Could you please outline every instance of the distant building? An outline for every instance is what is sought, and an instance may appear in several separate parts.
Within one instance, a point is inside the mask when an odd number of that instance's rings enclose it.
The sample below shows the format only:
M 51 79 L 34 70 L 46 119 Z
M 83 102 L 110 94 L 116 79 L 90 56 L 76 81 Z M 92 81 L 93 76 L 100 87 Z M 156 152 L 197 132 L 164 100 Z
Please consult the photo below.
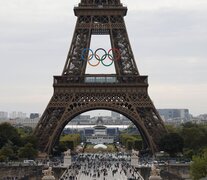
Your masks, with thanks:
M 94 128 L 85 128 L 84 131 L 84 133 L 83 133 L 85 137 L 88 136 L 92 136 L 94 133 Z
M 107 128 L 106 130 L 106 134 L 110 136 L 117 136 L 119 130 L 117 129 L 119 128 Z
M 26 113 L 13 111 L 14 112 L 9 113 L 9 117 L 7 112 L 0 112 L 0 123 L 4 123 L 5 122 L 10 124 L 14 126 L 26 126 L 30 127 L 35 128 L 37 124 L 38 123 L 40 118 L 39 119 L 39 114 L 37 113 L 31 113 L 30 116 L 32 118 L 27 118 L 26 115 Z
M 98 135 L 105 136 L 107 135 L 106 131 L 107 127 L 102 125 L 96 125 L 98 126 L 94 126 L 94 135 L 97 136 L 97 135 L 100 136 Z
M 2 119 L 1 121 L 0 119 L 0 124 L 3 123 L 8 123 L 15 126 L 16 122 L 14 119 Z
M 111 116 L 98 116 L 102 118 L 104 124 L 109 125 L 129 125 L 133 123 L 129 120 L 129 119 L 124 116 L 120 115 L 120 114 L 115 112 L 111 112 Z M 91 115 L 78 115 L 69 122 L 70 125 L 95 125 L 98 118 L 97 116 L 91 117 L 89 116 Z
M 22 119 L 26 118 L 26 113 L 13 111 L 14 112 L 11 112 L 9 116 L 11 118 L 9 119 L 14 119 L 18 118 Z
M 8 112 L 0 111 L 0 120 L 7 120 L 8 118 Z
M 164 122 L 166 123 L 179 124 L 184 123 L 190 121 L 190 117 L 189 110 L 187 109 L 158 109 L 158 111 L 160 115 L 163 119 Z
M 18 126 L 25 126 L 29 127 L 34 128 L 36 127 L 40 119 L 41 118 L 36 118 L 32 119 L 28 118 L 21 119 L 23 118 L 17 118 L 14 120 L 12 121 L 15 121 L 15 125 Z
M 92 128 L 85 128 L 84 131 L 83 136 L 85 137 L 85 141 L 88 143 L 95 144 L 110 144 L 114 143 L 114 142 L 118 135 L 118 129 L 116 128 L 111 128 L 107 129 L 107 127 L 103 125 L 103 121 L 102 117 L 98 117 L 97 121 L 97 125 Z
M 197 117 L 204 121 L 207 121 L 207 114 L 202 114 Z
M 111 117 L 114 119 L 120 119 L 120 113 L 119 113 L 112 111 L 111 112 Z
M 70 123 L 71 124 L 75 124 L 86 125 L 91 123 L 90 120 L 90 115 L 79 115 L 75 117 L 75 119 L 74 117 Z
M 31 113 L 30 115 L 30 119 L 33 119 L 41 117 L 40 116 L 40 114 L 38 113 Z
M 121 121 L 122 121 L 122 125 L 132 125 L 133 124 L 131 120 L 124 116 L 122 116 Z
M 192 119 L 191 119 L 193 123 L 200 124 L 207 124 L 207 114 L 202 114 L 196 117 L 192 117 Z

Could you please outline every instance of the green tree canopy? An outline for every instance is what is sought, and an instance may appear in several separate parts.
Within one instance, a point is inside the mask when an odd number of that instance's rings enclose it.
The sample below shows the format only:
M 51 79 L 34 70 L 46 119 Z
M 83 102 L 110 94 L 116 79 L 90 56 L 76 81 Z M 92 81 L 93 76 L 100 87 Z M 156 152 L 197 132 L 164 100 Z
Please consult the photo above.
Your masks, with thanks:
M 186 123 L 188 124 L 184 124 L 181 134 L 184 140 L 184 146 L 185 148 L 198 150 L 207 146 L 207 128 L 204 126 L 194 124 L 190 123 Z
M 192 176 L 194 180 L 198 180 L 202 178 L 207 176 L 207 149 L 205 149 L 203 153 L 201 155 L 193 156 L 193 163 L 191 165 L 191 176 Z
M 5 144 L 0 150 L 0 161 L 4 161 L 11 160 L 15 159 L 16 157 L 15 153 L 11 145 L 9 144 Z
M 183 151 L 183 147 L 184 143 L 183 139 L 179 134 L 175 133 L 171 133 L 164 135 L 160 140 L 159 144 L 160 150 L 164 151 L 170 154 L 170 156 L 175 156 L 175 154 Z
M 123 145 L 129 150 L 133 149 L 140 150 L 142 149 L 142 137 L 139 135 L 132 135 L 124 133 L 123 132 L 120 136 L 120 141 L 122 145 Z
M 0 148 L 1 148 L 7 143 L 11 142 L 15 145 L 19 146 L 21 143 L 20 137 L 17 131 L 17 129 L 16 129 L 8 123 L 4 123 L 0 124 Z
M 17 130 L 21 138 L 22 137 L 27 136 L 32 134 L 33 132 L 33 131 L 31 127 L 23 126 L 25 127 L 21 127 L 17 128 Z
M 21 147 L 18 151 L 18 156 L 21 158 L 33 159 L 37 156 L 37 152 L 38 153 L 36 149 L 34 149 L 33 145 L 31 143 L 27 143 L 24 147 Z
M 32 144 L 35 149 L 37 146 L 37 137 L 36 137 L 33 135 L 26 135 L 21 138 L 22 144 L 23 146 L 28 143 Z

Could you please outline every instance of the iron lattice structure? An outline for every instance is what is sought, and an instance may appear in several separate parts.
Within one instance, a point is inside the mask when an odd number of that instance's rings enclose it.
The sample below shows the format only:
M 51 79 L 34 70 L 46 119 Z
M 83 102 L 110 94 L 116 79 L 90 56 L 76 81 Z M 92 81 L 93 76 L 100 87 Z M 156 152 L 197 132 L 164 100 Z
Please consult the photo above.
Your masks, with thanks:
M 127 7 L 123 6 L 120 0 L 81 0 L 78 6 L 74 8 L 74 12 L 77 17 L 77 21 L 72 41 L 65 65 L 61 76 L 54 76 L 54 93 L 35 130 L 35 134 L 38 139 L 38 143 L 40 151 L 50 153 L 54 145 L 57 141 L 64 127 L 76 116 L 82 113 L 90 110 L 101 109 L 111 110 L 119 113 L 129 118 L 136 126 L 139 130 L 144 140 L 145 144 L 153 153 L 159 150 L 158 143 L 160 138 L 166 131 L 163 123 L 148 94 L 148 85 L 147 76 L 140 76 L 137 68 L 129 40 L 124 20 L 127 11 Z M 111 44 L 112 48 L 120 49 L 120 60 L 114 62 L 116 74 L 103 75 L 103 74 L 90 75 L 85 73 L 87 62 L 81 59 L 83 49 L 90 47 L 91 36 L 95 34 L 98 35 L 110 35 Z

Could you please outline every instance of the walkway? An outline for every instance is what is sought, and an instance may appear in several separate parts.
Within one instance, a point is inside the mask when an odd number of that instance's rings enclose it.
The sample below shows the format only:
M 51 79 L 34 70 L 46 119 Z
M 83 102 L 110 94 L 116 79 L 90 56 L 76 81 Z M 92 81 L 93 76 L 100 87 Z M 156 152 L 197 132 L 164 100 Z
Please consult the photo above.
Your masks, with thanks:
M 77 158 L 76 162 L 66 170 L 60 179 L 61 180 L 126 180 L 130 178 L 134 180 L 144 180 L 136 169 L 132 168 L 129 162 L 128 156 L 122 156 L 121 159 L 118 155 L 112 154 L 88 154 L 86 155 L 79 155 Z

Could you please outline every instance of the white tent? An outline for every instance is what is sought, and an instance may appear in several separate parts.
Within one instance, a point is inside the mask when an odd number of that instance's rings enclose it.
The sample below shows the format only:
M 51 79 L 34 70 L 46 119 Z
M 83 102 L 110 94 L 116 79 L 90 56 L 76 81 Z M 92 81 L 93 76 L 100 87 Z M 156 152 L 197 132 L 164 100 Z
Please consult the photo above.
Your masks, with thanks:
M 100 149 L 98 148 L 107 149 L 107 146 L 103 144 L 98 144 L 94 146 L 94 149 Z

